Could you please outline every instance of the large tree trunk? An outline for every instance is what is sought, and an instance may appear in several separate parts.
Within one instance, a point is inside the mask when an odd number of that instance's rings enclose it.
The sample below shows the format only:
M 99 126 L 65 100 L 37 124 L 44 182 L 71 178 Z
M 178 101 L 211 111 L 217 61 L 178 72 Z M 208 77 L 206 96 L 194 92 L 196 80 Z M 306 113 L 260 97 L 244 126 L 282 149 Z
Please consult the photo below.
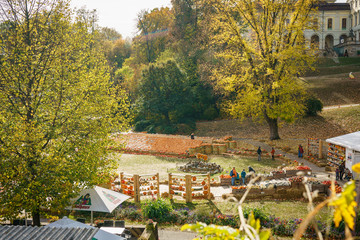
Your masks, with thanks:
M 40 210 L 38 209 L 32 212 L 33 223 L 33 226 L 39 226 L 40 228 Z
M 266 122 L 268 123 L 270 132 L 270 140 L 275 140 L 280 139 L 280 137 L 278 131 L 278 120 L 277 118 L 273 119 L 274 118 L 269 118 L 265 112 L 264 116 L 265 115 Z

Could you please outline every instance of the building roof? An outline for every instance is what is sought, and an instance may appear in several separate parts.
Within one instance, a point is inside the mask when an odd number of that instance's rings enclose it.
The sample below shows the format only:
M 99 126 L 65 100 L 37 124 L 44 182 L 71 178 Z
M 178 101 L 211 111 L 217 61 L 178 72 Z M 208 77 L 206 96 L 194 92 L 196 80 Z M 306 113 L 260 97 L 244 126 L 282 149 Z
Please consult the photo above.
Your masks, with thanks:
M 345 10 L 350 10 L 350 4 L 346 3 L 329 3 L 323 2 L 318 5 L 318 10 L 321 11 L 328 11 Z
M 359 131 L 357 132 L 356 132 L 328 139 L 325 141 L 336 145 L 342 146 L 351 150 L 359 151 L 360 153 L 360 131 Z
M 99 229 L 93 228 L 60 228 L 42 227 L 20 226 L 13 226 L 5 225 L 0 227 L 0 240 L 30 240 L 28 239 L 35 240 L 55 240 L 53 239 L 60 240 L 92 240 L 95 235 Z

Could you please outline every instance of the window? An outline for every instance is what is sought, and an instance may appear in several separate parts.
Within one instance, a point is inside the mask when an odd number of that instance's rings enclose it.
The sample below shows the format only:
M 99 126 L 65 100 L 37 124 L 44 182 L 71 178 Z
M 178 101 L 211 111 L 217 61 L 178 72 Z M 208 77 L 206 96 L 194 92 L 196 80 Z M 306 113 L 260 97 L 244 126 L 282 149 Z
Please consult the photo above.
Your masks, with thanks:
M 342 18 L 342 24 L 341 22 L 342 25 L 341 26 L 342 30 L 346 30 L 347 20 L 346 18 Z
M 327 22 L 327 28 L 328 30 L 332 30 L 332 18 L 329 18 Z

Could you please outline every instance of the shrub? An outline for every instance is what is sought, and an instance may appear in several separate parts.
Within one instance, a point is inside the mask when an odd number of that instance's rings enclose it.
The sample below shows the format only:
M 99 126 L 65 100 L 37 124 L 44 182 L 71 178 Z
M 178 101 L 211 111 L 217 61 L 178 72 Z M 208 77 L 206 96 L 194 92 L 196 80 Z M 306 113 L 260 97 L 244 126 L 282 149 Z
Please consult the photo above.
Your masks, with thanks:
M 156 127 L 156 126 L 152 124 L 148 126 L 145 130 L 146 131 L 149 133 L 156 133 L 156 129 L 155 131 Z
M 219 116 L 219 114 L 217 110 L 214 106 L 210 106 L 204 111 L 203 116 L 203 118 L 206 120 L 213 120 Z
M 321 101 L 315 97 L 313 96 L 309 96 L 306 100 L 306 112 L 305 112 L 307 116 L 315 116 L 319 113 L 317 112 L 321 112 L 323 108 L 323 105 Z
M 149 200 L 142 204 L 142 210 L 145 217 L 149 219 L 153 219 L 154 221 L 161 222 L 166 222 L 168 219 L 173 209 L 171 204 L 167 201 L 160 199 L 156 199 L 158 200 Z
M 136 121 L 134 128 L 135 131 L 138 132 L 145 131 L 148 126 L 152 124 L 152 121 L 148 120 L 141 120 L 137 122 Z
M 262 224 L 270 219 L 269 218 L 267 214 L 265 212 L 263 208 L 253 208 L 245 207 L 243 210 L 245 219 L 246 218 L 250 215 L 252 211 L 253 213 L 255 218 L 260 220 L 261 224 Z

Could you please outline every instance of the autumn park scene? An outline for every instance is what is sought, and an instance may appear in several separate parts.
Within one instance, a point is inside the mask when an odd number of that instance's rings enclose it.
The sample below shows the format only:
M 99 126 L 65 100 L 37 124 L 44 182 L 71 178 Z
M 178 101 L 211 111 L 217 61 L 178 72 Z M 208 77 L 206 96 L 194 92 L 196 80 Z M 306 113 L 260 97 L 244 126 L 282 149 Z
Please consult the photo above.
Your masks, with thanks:
M 358 0 L 184 0 L 142 1 L 44 0 L 0 0 L 0 240 L 40 239 L 141 240 L 172 240 L 211 239 L 217 240 L 360 239 L 360 11 Z M 131 22 L 122 22 L 121 17 Z

